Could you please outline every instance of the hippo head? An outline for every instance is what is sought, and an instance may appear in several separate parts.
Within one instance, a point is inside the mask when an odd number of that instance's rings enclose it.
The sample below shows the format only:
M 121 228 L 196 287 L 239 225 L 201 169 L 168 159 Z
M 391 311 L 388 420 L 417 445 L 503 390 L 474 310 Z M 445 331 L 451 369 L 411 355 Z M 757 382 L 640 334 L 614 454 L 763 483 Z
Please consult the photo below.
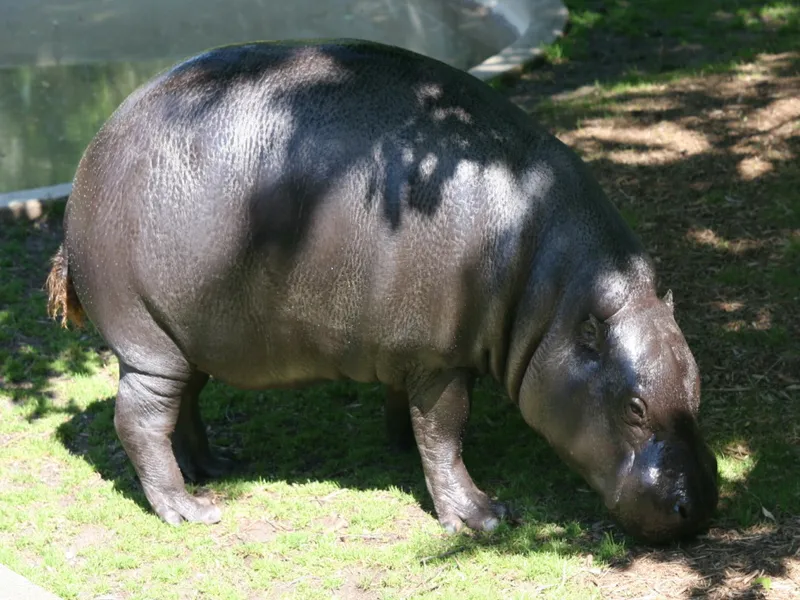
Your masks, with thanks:
M 697 534 L 708 522 L 718 502 L 716 459 L 700 435 L 696 418 L 699 403 L 700 381 L 698 369 L 687 343 L 673 317 L 671 293 L 662 299 L 652 296 L 626 304 L 624 308 L 602 321 L 590 314 L 557 340 L 543 342 L 548 352 L 532 359 L 520 389 L 520 406 L 527 422 L 543 434 L 564 460 L 574 468 L 602 496 L 608 509 L 628 533 L 650 543 L 668 542 Z

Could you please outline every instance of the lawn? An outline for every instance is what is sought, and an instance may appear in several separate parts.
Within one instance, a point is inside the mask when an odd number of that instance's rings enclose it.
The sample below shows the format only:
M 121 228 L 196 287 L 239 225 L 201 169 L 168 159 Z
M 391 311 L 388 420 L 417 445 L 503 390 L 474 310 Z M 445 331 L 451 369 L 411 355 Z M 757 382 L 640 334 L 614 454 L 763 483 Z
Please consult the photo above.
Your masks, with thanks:
M 46 318 L 43 286 L 50 256 L 61 240 L 59 205 L 35 222 L 0 223 L 0 562 L 65 598 L 586 598 L 685 597 L 788 598 L 800 596 L 800 118 L 800 10 L 789 2 L 646 0 L 570 1 L 570 31 L 546 50 L 546 61 L 520 76 L 494 83 L 583 156 L 658 262 L 662 289 L 673 289 L 677 316 L 704 375 L 701 423 L 720 462 L 723 483 L 720 510 L 709 533 L 690 543 L 659 550 L 638 545 L 609 522 L 600 501 L 525 424 L 499 388 L 481 381 L 465 443 L 465 460 L 476 482 L 495 497 L 511 501 L 522 522 L 489 535 L 444 536 L 435 521 L 417 455 L 392 452 L 384 434 L 380 388 L 339 383 L 293 391 L 243 392 L 212 381 L 201 400 L 213 445 L 236 457 L 244 467 L 235 476 L 192 489 L 223 506 L 223 522 L 214 526 L 166 527 L 151 513 L 112 426 L 117 364 L 93 330 L 63 330 Z

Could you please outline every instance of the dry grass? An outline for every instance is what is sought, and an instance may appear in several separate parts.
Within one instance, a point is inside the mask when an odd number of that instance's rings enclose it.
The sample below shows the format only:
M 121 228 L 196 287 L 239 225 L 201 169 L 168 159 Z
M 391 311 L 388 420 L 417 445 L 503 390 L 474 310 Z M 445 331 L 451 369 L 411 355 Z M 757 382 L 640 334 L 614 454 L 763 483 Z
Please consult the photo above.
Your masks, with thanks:
M 596 586 L 609 598 L 708 598 L 714 600 L 726 598 L 769 598 L 777 600 L 797 598 L 800 587 L 800 518 L 780 525 L 751 528 L 747 533 L 724 529 L 714 529 L 696 543 L 686 547 L 667 550 L 635 549 L 621 562 L 610 569 L 587 571 L 586 582 Z

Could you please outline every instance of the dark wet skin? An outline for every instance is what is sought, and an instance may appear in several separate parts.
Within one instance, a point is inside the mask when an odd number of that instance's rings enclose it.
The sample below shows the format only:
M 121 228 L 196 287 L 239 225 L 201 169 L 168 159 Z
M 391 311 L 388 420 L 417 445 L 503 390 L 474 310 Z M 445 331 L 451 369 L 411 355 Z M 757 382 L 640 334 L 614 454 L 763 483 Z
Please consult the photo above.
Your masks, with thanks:
M 693 533 L 704 526 L 716 505 L 716 466 L 696 426 L 700 378 L 690 351 L 673 318 L 671 301 L 656 297 L 654 269 L 641 246 L 578 157 L 497 92 L 464 73 L 418 55 L 368 42 L 257 45 L 220 49 L 182 64 L 133 94 L 97 135 L 79 166 L 65 219 L 69 274 L 85 311 L 120 359 L 120 379 L 115 418 L 117 432 L 155 512 L 168 523 L 219 521 L 219 507 L 188 494 L 182 480 L 219 476 L 231 466 L 211 453 L 197 402 L 209 375 L 244 389 L 261 389 L 338 379 L 384 383 L 390 436 L 398 448 L 416 443 L 438 518 L 446 530 L 493 530 L 508 510 L 476 487 L 462 460 L 461 446 L 474 378 L 485 374 L 501 382 L 526 419 L 603 496 L 609 508 L 632 534 L 659 542 Z M 629 417 L 636 398 L 643 404 L 642 417 Z

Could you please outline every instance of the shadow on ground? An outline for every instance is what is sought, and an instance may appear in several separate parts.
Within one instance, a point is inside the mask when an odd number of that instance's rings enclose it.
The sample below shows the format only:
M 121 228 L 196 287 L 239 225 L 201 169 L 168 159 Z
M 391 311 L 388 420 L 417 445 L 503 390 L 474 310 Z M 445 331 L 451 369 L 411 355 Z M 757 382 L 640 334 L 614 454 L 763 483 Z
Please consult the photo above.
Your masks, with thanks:
M 62 229 L 61 222 L 64 206 L 58 203 L 48 207 L 46 214 L 35 221 L 17 220 L 7 215 L 0 214 L 0 266 L 4 277 L 0 278 L 0 391 L 7 393 L 15 404 L 34 407 L 26 413 L 29 420 L 33 420 L 53 412 L 75 413 L 78 409 L 74 404 L 54 402 L 53 385 L 61 378 L 88 375 L 108 361 L 110 356 L 104 341 L 91 328 L 80 330 L 61 330 L 46 314 L 46 297 L 43 287 L 50 265 L 50 259 L 61 243 Z
M 200 399 L 212 446 L 226 456 L 235 457 L 237 470 L 224 479 L 206 483 L 223 504 L 236 502 L 239 491 L 236 483 L 260 480 L 299 483 L 333 481 L 345 489 L 374 490 L 395 487 L 412 494 L 424 510 L 433 515 L 433 506 L 425 486 L 417 450 L 402 452 L 391 447 L 384 429 L 382 386 L 338 382 L 297 390 L 273 390 L 267 393 L 243 392 L 212 380 Z M 464 458 L 477 484 L 490 494 L 511 503 L 513 509 L 531 521 L 582 522 L 594 527 L 595 541 L 612 525 L 603 519 L 601 502 L 579 478 L 566 469 L 543 440 L 532 433 L 512 404 L 493 382 L 483 381 L 476 386 L 471 423 L 464 441 Z M 86 460 L 122 494 L 150 512 L 134 471 L 113 431 L 113 398 L 105 398 L 88 406 L 58 427 L 57 435 L 68 450 Z M 509 530 L 491 543 L 502 546 L 518 545 L 518 536 Z M 577 553 L 592 537 L 573 536 Z M 208 488 L 189 484 L 189 488 L 197 492 Z
M 658 19 L 643 26 L 638 36 L 627 36 L 619 28 L 596 28 L 581 38 L 580 59 L 553 63 L 527 74 L 507 92 L 517 103 L 538 114 L 561 139 L 576 149 L 591 165 L 602 184 L 658 261 L 662 287 L 674 289 L 677 317 L 693 349 L 703 375 L 702 425 L 715 449 L 728 458 L 725 487 L 716 526 L 706 538 L 676 550 L 660 551 L 634 546 L 617 568 L 593 581 L 616 596 L 796 597 L 800 590 L 800 379 L 800 173 L 797 160 L 800 153 L 800 55 L 766 33 L 767 22 L 721 44 L 699 26 L 698 52 L 680 58 L 686 46 L 665 34 Z M 738 54 L 754 57 L 749 64 L 730 63 Z M 618 7 L 621 3 L 593 3 L 581 5 Z M 749 42 L 738 47 L 734 38 Z M 792 33 L 797 36 L 796 13 Z

